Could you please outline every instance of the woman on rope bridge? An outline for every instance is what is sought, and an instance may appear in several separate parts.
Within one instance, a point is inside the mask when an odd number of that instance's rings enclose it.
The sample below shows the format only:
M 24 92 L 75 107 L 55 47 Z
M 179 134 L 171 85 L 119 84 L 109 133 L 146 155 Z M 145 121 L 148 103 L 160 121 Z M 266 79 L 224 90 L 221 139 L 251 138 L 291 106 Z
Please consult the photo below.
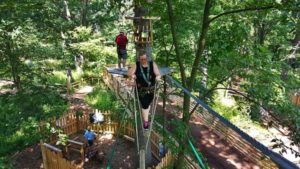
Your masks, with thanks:
M 153 100 L 154 96 L 155 85 L 155 81 L 160 81 L 160 74 L 159 70 L 157 66 L 154 62 L 149 60 L 148 55 L 147 57 L 146 52 L 142 51 L 144 52 L 141 52 L 136 63 L 137 64 L 132 65 L 128 72 L 129 79 L 135 79 L 138 92 L 139 99 L 142 106 L 142 110 L 143 124 L 144 129 L 148 129 L 150 124 L 149 125 L 148 117 L 150 109 L 150 105 Z

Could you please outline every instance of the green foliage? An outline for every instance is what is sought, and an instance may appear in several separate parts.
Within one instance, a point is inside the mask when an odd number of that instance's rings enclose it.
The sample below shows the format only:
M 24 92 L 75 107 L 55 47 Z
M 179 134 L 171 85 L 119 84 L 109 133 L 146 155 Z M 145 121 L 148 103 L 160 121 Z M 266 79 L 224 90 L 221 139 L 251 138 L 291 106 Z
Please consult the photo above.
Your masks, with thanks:
M 3 155 L 9 154 L 17 150 L 19 150 L 30 145 L 34 143 L 40 139 L 38 128 L 39 121 L 44 120 L 51 117 L 56 116 L 65 111 L 67 107 L 66 101 L 56 94 L 56 92 L 50 89 L 44 89 L 39 87 L 31 86 L 27 90 L 23 92 L 19 92 L 13 96 L 9 94 L 0 96 L 0 102 L 1 106 L 0 109 L 1 117 L 0 115 L 1 125 L 0 123 L 1 135 L 0 133 L 1 141 L 0 154 Z
M 14 168 L 11 163 L 9 158 L 2 156 L 0 158 L 0 169 L 14 169 Z
M 91 27 L 77 27 L 72 31 L 68 31 L 69 37 L 68 35 L 69 46 L 70 46 L 67 50 L 68 62 L 73 65 L 73 60 L 74 56 L 81 52 L 82 54 L 83 52 L 84 60 L 84 77 L 89 76 L 94 76 L 99 77 L 103 71 L 104 67 L 104 65 L 109 64 L 117 63 L 117 56 L 115 47 L 113 47 L 105 46 L 105 38 L 98 33 L 95 33 L 91 32 Z
M 119 103 L 116 98 L 116 96 L 111 92 L 113 91 L 108 90 L 103 87 L 97 87 L 97 88 L 85 98 L 85 102 L 91 106 L 92 108 L 97 109 L 104 111 L 109 111 L 113 112 L 119 108 Z
M 86 26 L 80 26 L 83 13 L 83 6 L 82 1 L 68 1 L 69 8 L 71 15 L 70 19 L 65 18 L 64 5 L 62 1 L 27 1 L 24 4 L 14 0 L 3 0 L 0 5 L 0 78 L 10 79 L 15 81 L 14 86 L 5 88 L 19 87 L 17 94 L 0 95 L 0 118 L 1 122 L 0 127 L 0 157 L 14 153 L 14 151 L 20 150 L 27 146 L 37 142 L 40 138 L 40 134 L 37 127 L 40 121 L 44 121 L 51 117 L 56 116 L 65 111 L 68 105 L 65 100 L 59 96 L 60 92 L 65 92 L 58 84 L 65 86 L 66 72 L 67 67 L 73 68 L 74 62 L 74 56 L 83 51 L 85 59 L 84 72 L 84 77 L 89 76 L 99 76 L 105 64 L 116 63 L 117 59 L 115 47 L 104 46 L 108 41 L 113 42 L 118 29 L 115 25 L 117 18 L 118 10 L 122 7 L 121 2 L 116 3 L 96 0 L 88 1 L 88 11 L 86 11 Z M 117 103 L 109 104 L 99 101 L 96 105 L 107 109 L 111 106 L 118 107 Z M 7 158 L 0 158 L 0 168 L 10 168 Z M 64 135 L 61 135 L 61 144 L 65 141 Z M 81 78 L 73 73 L 75 80 Z

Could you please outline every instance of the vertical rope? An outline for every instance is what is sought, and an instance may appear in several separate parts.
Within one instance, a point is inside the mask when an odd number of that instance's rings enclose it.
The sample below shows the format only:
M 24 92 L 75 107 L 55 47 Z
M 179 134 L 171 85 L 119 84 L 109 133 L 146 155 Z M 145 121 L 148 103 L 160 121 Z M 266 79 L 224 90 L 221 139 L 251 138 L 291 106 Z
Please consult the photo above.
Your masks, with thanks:
M 154 99 L 152 103 L 153 105 L 151 117 L 150 130 L 150 134 L 147 140 L 146 145 L 146 151 L 147 153 L 147 149 L 149 141 L 151 136 L 153 123 L 155 116 L 156 109 L 157 107 L 158 98 L 157 93 L 158 93 L 157 90 L 158 92 L 157 83 L 156 81 L 155 86 L 154 95 L 155 93 L 154 98 Z
M 138 93 L 134 92 L 134 112 L 135 123 L 136 135 L 137 149 L 138 153 L 139 151 L 139 138 L 138 140 L 139 136 L 138 131 L 137 116 L 137 112 L 136 101 L 137 94 Z M 135 87 L 133 87 L 132 90 L 134 91 L 134 88 L 137 88 Z M 133 85 L 136 86 L 136 83 Z
M 135 84 L 135 90 L 137 97 L 139 109 L 139 112 L 143 111 L 142 110 L 140 103 L 141 104 L 139 99 L 137 87 Z M 143 124 L 143 120 L 141 114 L 140 117 L 141 124 Z M 142 130 L 142 134 L 144 135 L 144 130 Z
M 124 122 L 125 117 L 127 113 L 128 112 L 124 111 L 121 121 L 120 126 L 118 129 L 116 140 L 113 146 L 112 151 L 109 158 L 108 162 L 106 166 L 106 169 L 110 169 L 111 167 L 111 161 L 113 157 L 115 152 L 116 146 L 119 140 L 119 137 L 120 131 Z

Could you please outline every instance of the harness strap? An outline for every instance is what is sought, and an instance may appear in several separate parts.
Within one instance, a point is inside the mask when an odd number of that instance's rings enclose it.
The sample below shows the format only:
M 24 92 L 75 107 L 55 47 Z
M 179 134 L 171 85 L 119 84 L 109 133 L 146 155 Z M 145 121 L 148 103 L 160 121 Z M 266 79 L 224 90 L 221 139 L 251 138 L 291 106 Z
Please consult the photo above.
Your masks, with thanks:
M 151 85 L 150 76 L 150 62 L 146 63 L 148 64 L 147 71 L 147 72 L 146 76 L 142 67 L 142 64 L 141 63 L 139 64 L 140 70 L 142 74 L 143 78 L 148 85 L 149 87 Z

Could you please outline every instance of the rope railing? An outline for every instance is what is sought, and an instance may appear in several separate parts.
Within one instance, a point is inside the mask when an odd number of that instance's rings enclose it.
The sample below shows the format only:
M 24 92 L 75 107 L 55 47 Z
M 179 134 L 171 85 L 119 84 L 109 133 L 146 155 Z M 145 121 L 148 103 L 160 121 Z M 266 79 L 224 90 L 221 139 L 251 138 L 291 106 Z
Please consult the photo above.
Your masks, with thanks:
M 287 160 L 278 154 L 272 151 L 242 131 L 234 125 L 225 119 L 207 105 L 199 99 L 190 93 L 187 89 L 183 88 L 180 84 L 171 77 L 167 76 L 168 89 L 168 93 L 166 95 L 168 100 L 172 102 L 177 99 L 182 99 L 184 94 L 190 95 L 188 96 L 191 97 L 191 107 L 198 114 L 202 116 L 204 121 L 208 127 L 214 131 L 217 135 L 225 136 L 225 138 L 233 147 L 237 148 L 240 152 L 248 157 L 252 161 L 256 163 L 260 166 L 266 165 L 271 167 L 298 168 L 295 164 Z M 115 77 L 107 73 L 106 80 L 113 90 L 117 92 L 121 99 L 125 101 L 129 106 L 134 106 L 128 103 L 132 100 L 133 94 L 132 96 L 133 91 L 129 90 L 119 90 L 119 87 L 122 85 L 118 78 L 123 79 L 120 77 Z M 178 108 L 177 112 L 181 112 L 180 104 L 182 107 L 182 103 L 183 102 L 176 104 L 180 106 L 173 106 L 174 109 Z M 250 149 L 244 149 L 243 146 L 248 146 L 246 147 Z M 238 144 L 234 143 L 238 142 Z
M 127 85 L 122 84 L 123 80 L 120 75 L 113 75 L 108 73 L 110 72 L 107 71 L 105 72 L 104 73 L 104 81 L 109 88 L 116 92 L 116 95 L 128 106 L 128 110 L 132 111 L 137 110 L 135 109 L 141 110 L 140 105 L 136 106 L 135 104 L 132 104 L 132 100 L 134 102 L 138 100 L 133 98 L 135 97 L 135 94 L 133 93 L 136 93 L 134 86 L 132 88 L 130 87 L 125 86 Z M 153 100 L 153 102 L 157 102 L 158 100 L 158 98 L 155 99 L 157 100 Z M 156 109 L 157 103 L 155 106 L 151 106 L 155 109 Z M 197 158 L 197 156 L 200 157 L 198 154 L 194 154 Z M 148 139 L 146 144 L 148 144 L 149 140 Z M 125 88 L 128 90 L 123 90 Z M 130 101 L 131 103 L 131 104 L 129 103 Z M 135 115 L 134 115 L 135 117 L 137 116 Z M 138 121 L 137 119 L 136 123 Z M 150 118 L 153 119 L 155 118 Z M 153 125 L 153 120 L 152 123 Z M 159 87 L 158 85 L 157 87 Z M 150 126 L 152 126 L 151 124 Z M 200 165 L 200 162 L 199 163 Z
M 247 141 L 249 143 L 254 147 L 260 151 L 266 156 L 267 156 L 281 168 L 297 169 L 300 167 L 298 167 L 290 161 L 286 159 L 277 153 L 274 152 L 259 142 L 254 139 L 227 120 L 216 112 L 202 101 L 191 93 L 191 92 L 186 89 L 170 76 L 168 75 L 167 74 L 167 79 L 168 83 L 172 86 L 175 86 L 181 90 L 191 98 L 193 103 L 199 104 L 201 108 L 205 110 L 214 117 L 218 119 L 218 123 L 222 123 L 236 133 L 243 139 Z

